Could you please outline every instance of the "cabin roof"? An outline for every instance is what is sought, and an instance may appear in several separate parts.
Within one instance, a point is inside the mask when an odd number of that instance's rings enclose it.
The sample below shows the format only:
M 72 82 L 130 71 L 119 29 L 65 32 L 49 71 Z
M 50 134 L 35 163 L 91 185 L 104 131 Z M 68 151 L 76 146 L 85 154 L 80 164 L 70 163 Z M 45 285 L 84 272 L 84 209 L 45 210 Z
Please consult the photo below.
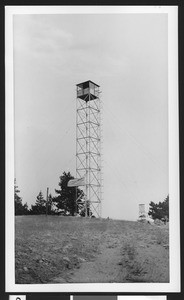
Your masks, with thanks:
M 91 83 L 99 87 L 101 87 L 99 85 L 90 80 L 83 82 L 75 85 L 77 86 L 84 85 L 90 82 Z

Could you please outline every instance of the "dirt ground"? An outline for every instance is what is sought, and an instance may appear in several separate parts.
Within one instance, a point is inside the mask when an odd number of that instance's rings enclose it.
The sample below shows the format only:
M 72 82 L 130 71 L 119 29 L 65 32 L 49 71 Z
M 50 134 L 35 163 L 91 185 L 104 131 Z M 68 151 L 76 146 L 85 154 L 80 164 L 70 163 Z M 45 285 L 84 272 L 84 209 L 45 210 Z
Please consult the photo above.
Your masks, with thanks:
M 16 283 L 99 283 L 124 282 L 169 282 L 169 229 L 168 224 L 160 226 L 127 221 L 90 219 L 70 217 L 44 216 L 21 216 L 16 218 L 16 227 L 15 255 L 16 267 Z

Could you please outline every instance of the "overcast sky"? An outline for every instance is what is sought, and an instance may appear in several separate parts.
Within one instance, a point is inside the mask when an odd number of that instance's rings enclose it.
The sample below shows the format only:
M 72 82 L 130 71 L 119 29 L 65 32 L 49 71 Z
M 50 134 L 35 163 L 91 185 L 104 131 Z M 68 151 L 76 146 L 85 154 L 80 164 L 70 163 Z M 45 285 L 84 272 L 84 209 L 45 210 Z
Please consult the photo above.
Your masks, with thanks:
M 100 85 L 102 106 L 102 122 L 103 136 L 102 140 L 103 170 L 103 195 L 102 216 L 121 219 L 134 220 L 138 219 L 138 204 L 145 203 L 163 201 L 169 192 L 168 180 L 168 37 L 167 14 L 81 14 L 14 15 L 14 82 L 15 116 L 15 175 L 22 199 L 30 205 L 35 203 L 36 197 L 41 189 L 45 196 L 47 186 L 54 197 L 54 188 L 58 188 L 59 176 L 65 171 L 70 171 L 75 177 L 76 131 L 76 84 L 87 80 L 91 80 Z

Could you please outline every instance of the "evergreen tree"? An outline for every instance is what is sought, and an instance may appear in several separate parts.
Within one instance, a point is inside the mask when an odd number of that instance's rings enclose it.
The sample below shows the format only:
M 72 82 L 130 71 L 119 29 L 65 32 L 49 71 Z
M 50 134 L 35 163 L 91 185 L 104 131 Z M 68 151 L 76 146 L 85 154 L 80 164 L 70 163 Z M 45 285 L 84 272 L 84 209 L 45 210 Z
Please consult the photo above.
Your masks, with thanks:
M 42 192 L 40 191 L 37 197 L 35 205 L 31 205 L 31 209 L 30 213 L 33 214 L 46 214 L 46 201 L 43 196 Z
M 149 215 L 155 220 L 156 219 L 168 221 L 169 219 L 169 194 L 164 201 L 157 204 L 151 201 L 149 205 L 150 206 L 148 214 Z
M 58 186 L 59 184 L 60 189 L 55 189 L 56 194 L 58 194 L 58 196 L 54 197 L 53 201 L 56 203 L 56 206 L 58 210 L 60 209 L 64 211 L 65 214 L 68 214 L 67 213 L 73 216 L 74 216 L 74 214 L 79 212 L 79 205 L 77 205 L 76 200 L 80 195 L 83 196 L 83 191 L 78 188 L 74 187 L 68 187 L 68 181 L 75 178 L 69 173 L 63 172 L 63 175 L 60 176 L 60 180 Z M 78 202 L 80 201 L 82 200 L 78 200 Z
M 24 215 L 29 213 L 27 212 L 29 212 L 27 203 L 26 202 L 23 206 L 22 202 L 22 198 L 18 195 L 20 193 L 20 189 L 19 191 L 17 184 L 16 186 L 16 179 L 14 179 L 14 194 L 15 210 L 15 215 Z

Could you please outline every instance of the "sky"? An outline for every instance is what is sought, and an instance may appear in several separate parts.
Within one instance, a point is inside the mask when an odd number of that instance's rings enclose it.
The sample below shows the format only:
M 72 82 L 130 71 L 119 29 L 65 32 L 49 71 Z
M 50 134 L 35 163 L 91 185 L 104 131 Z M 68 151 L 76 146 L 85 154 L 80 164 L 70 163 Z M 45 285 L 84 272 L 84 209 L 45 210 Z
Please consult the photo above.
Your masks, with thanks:
M 163 201 L 169 193 L 168 172 L 168 35 L 167 14 L 151 13 L 126 14 L 40 14 L 14 15 L 13 24 L 14 82 L 15 150 L 15 176 L 23 202 L 27 202 L 29 207 L 36 202 L 36 197 L 41 189 L 46 198 L 46 188 L 54 196 L 58 187 L 59 177 L 64 171 L 69 171 L 75 177 L 76 133 L 76 84 L 86 81 L 91 80 L 100 86 L 102 107 L 102 174 L 103 182 L 102 217 L 129 220 L 137 220 L 139 205 L 144 203 L 148 209 L 149 201 Z

